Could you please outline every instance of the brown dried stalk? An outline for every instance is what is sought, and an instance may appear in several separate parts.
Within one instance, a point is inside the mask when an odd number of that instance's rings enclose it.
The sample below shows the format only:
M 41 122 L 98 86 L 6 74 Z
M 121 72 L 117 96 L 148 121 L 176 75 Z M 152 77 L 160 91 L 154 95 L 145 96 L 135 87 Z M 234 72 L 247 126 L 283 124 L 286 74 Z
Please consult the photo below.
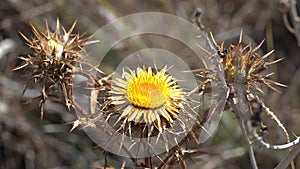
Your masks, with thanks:
M 279 0 L 278 7 L 278 8 L 282 15 L 284 23 L 287 29 L 295 36 L 297 41 L 297 45 L 300 46 L 300 19 L 296 8 L 297 2 L 296 0 Z M 291 21 L 291 25 L 290 23 L 289 19 L 288 21 L 288 16 L 290 16 Z

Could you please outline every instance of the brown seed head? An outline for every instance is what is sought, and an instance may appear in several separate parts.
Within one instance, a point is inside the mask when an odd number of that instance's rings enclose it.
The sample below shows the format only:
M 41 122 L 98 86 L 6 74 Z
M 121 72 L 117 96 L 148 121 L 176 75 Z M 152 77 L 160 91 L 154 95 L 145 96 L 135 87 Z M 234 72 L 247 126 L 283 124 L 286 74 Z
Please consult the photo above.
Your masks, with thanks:
M 270 88 L 277 92 L 281 92 L 274 86 L 279 86 L 286 87 L 286 86 L 268 78 L 274 73 L 266 73 L 270 65 L 278 62 L 283 59 L 269 62 L 265 60 L 273 53 L 273 50 L 262 56 L 258 52 L 258 51 L 262 44 L 263 40 L 257 47 L 253 48 L 249 45 L 243 47 L 242 36 L 242 32 L 239 41 L 237 45 L 232 45 L 227 49 L 224 48 L 224 42 L 219 46 L 214 42 L 219 51 L 226 51 L 225 55 L 219 58 L 221 66 L 223 67 L 226 81 L 229 85 L 235 83 L 239 83 L 247 86 L 247 88 L 249 91 L 254 89 L 262 92 L 261 87 L 263 84 Z

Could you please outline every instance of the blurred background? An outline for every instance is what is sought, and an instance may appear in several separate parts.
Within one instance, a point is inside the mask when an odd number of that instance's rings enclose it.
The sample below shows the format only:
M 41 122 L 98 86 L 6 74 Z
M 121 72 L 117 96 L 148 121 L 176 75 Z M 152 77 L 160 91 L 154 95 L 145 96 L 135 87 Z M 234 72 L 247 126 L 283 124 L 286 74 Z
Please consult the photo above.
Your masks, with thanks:
M 257 44 L 265 40 L 260 52 L 265 53 L 275 48 L 275 53 L 269 59 L 285 58 L 271 68 L 277 73 L 271 78 L 289 86 L 281 89 L 282 95 L 266 89 L 265 102 L 276 114 L 291 135 L 300 133 L 300 49 L 297 45 L 297 41 L 294 35 L 288 31 L 283 21 L 282 16 L 278 9 L 279 5 L 279 0 L 153 0 L 149 1 L 129 0 L 124 1 L 102 0 L 54 0 L 50 1 L 42 0 L 0 0 L 0 169 L 40 169 L 44 168 L 61 169 L 102 168 L 105 161 L 113 168 L 120 168 L 117 158 L 113 157 L 105 158 L 105 153 L 80 129 L 70 132 L 71 125 L 66 123 L 76 120 L 76 115 L 67 112 L 66 106 L 53 102 L 47 102 L 43 121 L 40 117 L 38 103 L 30 104 L 21 104 L 21 95 L 26 79 L 24 71 L 12 71 L 20 62 L 17 56 L 25 56 L 33 52 L 25 45 L 24 39 L 20 36 L 19 31 L 28 37 L 33 37 L 30 22 L 38 28 L 43 28 L 47 19 L 51 29 L 55 28 L 57 17 L 66 29 L 70 28 L 74 20 L 78 21 L 74 32 L 86 33 L 90 35 L 102 26 L 119 17 L 140 12 L 162 12 L 172 14 L 192 21 L 195 8 L 202 8 L 204 12 L 203 21 L 219 43 L 226 40 L 226 45 L 236 41 L 242 28 L 245 35 L 245 41 Z M 219 129 L 212 141 L 203 145 L 203 151 L 210 155 L 200 159 L 202 168 L 209 169 L 215 168 L 250 169 L 251 167 L 246 145 L 233 113 L 225 112 L 219 125 Z M 286 150 L 281 151 L 265 150 L 256 145 L 255 150 L 259 168 L 274 168 L 287 154 Z M 263 116 L 268 125 L 269 133 L 265 139 L 271 143 L 283 143 L 284 135 L 270 118 Z M 117 57 L 121 54 L 128 53 L 128 46 L 120 45 L 109 52 Z M 112 71 L 112 60 L 108 61 L 103 61 L 102 71 Z M 31 85 L 25 97 L 35 96 L 39 94 L 38 90 Z M 296 167 L 300 168 L 300 159 L 299 154 L 295 161 Z M 190 166 L 198 161 L 189 161 Z M 300 1 L 296 7 L 300 10 Z M 168 45 L 172 49 L 171 39 Z M 287 19 L 292 22 L 292 17 Z M 179 48 L 174 45 L 174 50 Z

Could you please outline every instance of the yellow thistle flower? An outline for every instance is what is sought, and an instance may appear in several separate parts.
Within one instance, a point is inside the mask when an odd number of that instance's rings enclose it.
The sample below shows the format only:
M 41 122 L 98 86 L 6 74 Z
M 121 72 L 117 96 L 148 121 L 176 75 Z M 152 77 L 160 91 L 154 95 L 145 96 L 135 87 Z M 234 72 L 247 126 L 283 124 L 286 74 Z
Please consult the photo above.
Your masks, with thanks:
M 151 67 L 148 67 L 148 69 L 144 68 L 137 68 L 136 72 L 129 69 L 129 72 L 123 72 L 122 78 L 117 78 L 113 79 L 110 99 L 112 105 L 119 107 L 120 115 L 117 121 L 123 120 L 123 124 L 131 122 L 134 122 L 134 124 L 141 123 L 145 123 L 149 126 L 154 125 L 157 130 L 161 133 L 167 128 L 167 124 L 171 125 L 178 116 L 179 111 L 183 106 L 184 97 L 184 93 L 178 84 L 176 79 L 175 79 L 170 75 L 166 73 L 166 67 L 161 70 L 153 71 Z

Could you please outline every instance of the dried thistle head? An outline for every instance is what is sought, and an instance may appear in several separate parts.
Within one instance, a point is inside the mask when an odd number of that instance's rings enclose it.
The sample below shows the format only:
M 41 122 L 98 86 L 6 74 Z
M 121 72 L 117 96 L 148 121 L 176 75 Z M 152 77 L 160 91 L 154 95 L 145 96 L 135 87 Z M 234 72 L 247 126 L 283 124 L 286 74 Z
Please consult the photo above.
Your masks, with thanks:
M 219 46 L 212 37 L 214 43 L 218 50 L 219 60 L 220 64 L 224 70 L 225 78 L 227 85 L 230 90 L 234 89 L 235 85 L 233 84 L 239 84 L 245 86 L 245 96 L 243 101 L 247 101 L 250 106 L 251 118 L 250 120 L 252 127 L 256 128 L 258 127 L 260 133 L 262 134 L 266 133 L 267 128 L 263 123 L 260 116 L 261 113 L 264 112 L 274 120 L 282 130 L 285 133 L 286 141 L 290 142 L 289 134 L 288 133 L 284 126 L 277 117 L 265 104 L 260 97 L 257 92 L 264 93 L 261 88 L 265 86 L 279 93 L 281 92 L 275 86 L 287 87 L 287 86 L 270 79 L 268 78 L 275 73 L 273 72 L 267 72 L 269 66 L 283 60 L 281 59 L 269 62 L 265 60 L 272 54 L 274 50 L 271 51 L 266 54 L 262 55 L 259 54 L 258 51 L 261 46 L 263 42 L 260 43 L 257 47 L 253 48 L 249 45 L 243 47 L 242 38 L 242 32 L 240 35 L 239 41 L 237 45 L 232 45 L 227 49 L 224 48 L 224 42 Z M 229 97 L 235 97 L 236 91 L 228 91 L 233 95 Z
M 55 71 L 62 70 L 64 66 L 72 67 L 79 60 L 77 60 L 80 56 L 84 46 L 92 42 L 89 41 L 91 37 L 84 38 L 79 34 L 74 34 L 72 33 L 76 24 L 76 20 L 67 32 L 64 27 L 61 27 L 58 18 L 57 21 L 56 30 L 53 32 L 50 31 L 47 21 L 46 23 L 46 34 L 39 32 L 32 24 L 32 29 L 35 37 L 31 39 L 28 38 L 20 32 L 22 36 L 27 42 L 28 47 L 34 50 L 34 54 L 28 58 L 20 58 L 26 61 L 26 64 L 15 69 L 23 68 L 28 65 L 36 66 L 38 70 L 39 68 L 44 70 L 48 69 L 52 69 Z
M 274 87 L 277 86 L 285 87 L 287 86 L 272 80 L 268 78 L 275 73 L 273 72 L 269 73 L 265 73 L 265 70 L 268 70 L 270 65 L 278 62 L 283 59 L 279 59 L 271 62 L 265 60 L 272 54 L 274 50 L 273 50 L 262 56 L 258 52 L 258 51 L 262 44 L 263 40 L 257 47 L 253 48 L 250 45 L 244 46 L 242 40 L 242 34 L 241 32 L 239 41 L 237 45 L 230 45 L 230 47 L 226 49 L 224 46 L 224 41 L 220 46 L 213 40 L 218 50 L 219 60 L 222 67 L 224 71 L 226 83 L 231 86 L 233 86 L 233 83 L 239 83 L 246 86 L 249 93 L 253 92 L 258 91 L 262 93 L 261 87 L 265 85 L 275 91 L 280 93 L 280 91 Z
M 82 55 L 83 47 L 93 42 L 89 41 L 91 37 L 82 38 L 82 35 L 72 33 L 76 24 L 76 20 L 67 32 L 64 27 L 61 27 L 58 18 L 56 28 L 53 32 L 49 29 L 48 23 L 46 21 L 46 33 L 39 32 L 32 24 L 32 30 L 35 36 L 31 39 L 28 38 L 20 32 L 22 36 L 27 42 L 28 47 L 34 50 L 34 54 L 27 57 L 19 57 L 26 63 L 14 69 L 17 70 L 25 68 L 32 67 L 33 69 L 29 74 L 29 78 L 25 86 L 23 93 L 25 92 L 27 87 L 30 80 L 34 80 L 34 83 L 41 80 L 43 81 L 42 88 L 43 86 L 42 95 L 36 98 L 40 100 L 41 114 L 43 116 L 43 107 L 46 99 L 50 99 L 49 94 L 51 92 L 55 92 L 60 91 L 63 96 L 63 101 L 67 106 L 71 106 L 72 94 L 72 77 L 74 73 L 78 72 L 78 69 L 76 68 L 76 64 L 80 65 L 85 63 Z
M 269 66 L 278 62 L 283 59 L 268 62 L 267 59 L 273 52 L 273 50 L 267 53 L 268 54 L 261 55 L 258 51 L 261 46 L 264 43 L 262 42 L 253 49 L 249 43 L 246 47 L 242 41 L 242 32 L 238 42 L 236 45 L 231 44 L 228 48 L 224 47 L 224 41 L 219 46 L 214 39 L 212 34 L 211 38 L 217 50 L 218 58 L 217 58 L 221 68 L 223 69 L 224 75 L 224 79 L 227 85 L 227 98 L 225 108 L 226 110 L 233 107 L 233 100 L 238 101 L 247 102 L 247 105 L 252 105 L 249 107 L 251 114 L 247 114 L 251 116 L 253 127 L 261 126 L 261 129 L 265 129 L 265 126 L 262 122 L 260 118 L 260 113 L 264 111 L 268 114 L 272 114 L 269 108 L 263 106 L 264 104 L 260 98 L 259 94 L 263 93 L 262 87 L 265 86 L 279 93 L 281 92 L 276 88 L 277 86 L 286 87 L 286 86 L 268 78 L 275 73 L 273 72 L 268 72 Z M 215 80 L 215 70 L 205 69 L 199 69 L 194 71 L 202 78 L 202 82 L 198 88 L 203 92 L 201 94 L 211 93 L 210 83 Z M 214 119 L 216 115 L 209 118 Z M 275 116 L 272 116 L 272 119 L 276 119 Z M 240 86 L 239 87 L 238 92 L 236 86 Z M 281 124 L 278 123 L 281 128 L 283 128 Z

